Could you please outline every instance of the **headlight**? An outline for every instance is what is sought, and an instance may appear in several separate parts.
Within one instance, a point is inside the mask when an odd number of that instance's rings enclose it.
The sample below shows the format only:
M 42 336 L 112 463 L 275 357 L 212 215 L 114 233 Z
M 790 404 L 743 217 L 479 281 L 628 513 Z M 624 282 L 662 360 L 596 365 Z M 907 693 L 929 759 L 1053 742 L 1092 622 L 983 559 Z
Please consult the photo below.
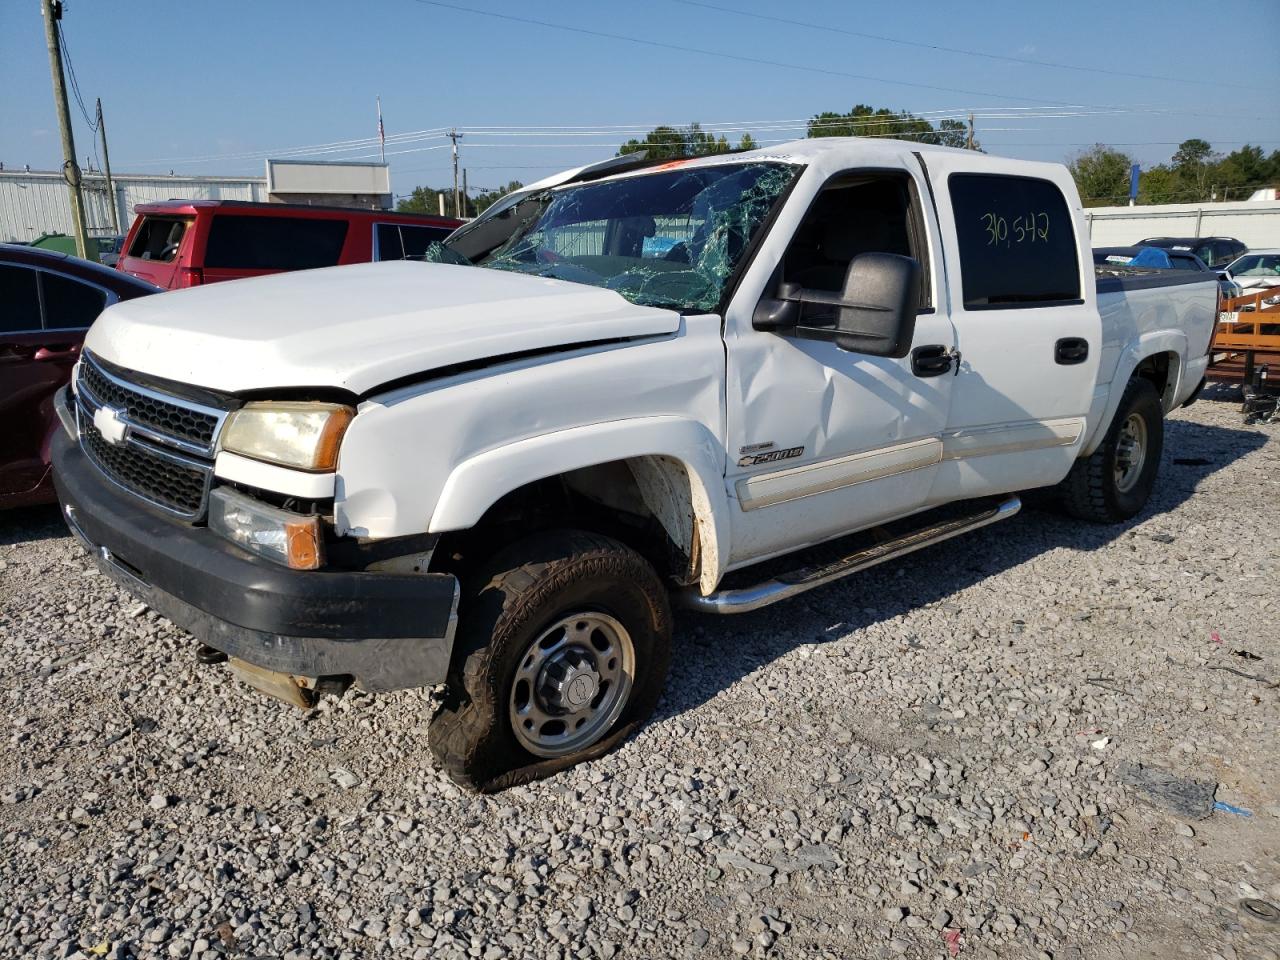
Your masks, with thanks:
M 317 569 L 324 563 L 323 539 L 318 518 L 294 513 L 269 506 L 225 487 L 219 487 L 210 494 L 208 523 L 210 529 L 247 550 L 291 568 L 308 570 Z
M 313 402 L 253 402 L 232 413 L 224 429 L 221 446 L 226 451 L 275 464 L 312 471 L 330 471 L 336 468 L 340 441 L 356 412 L 352 408 L 336 404 Z

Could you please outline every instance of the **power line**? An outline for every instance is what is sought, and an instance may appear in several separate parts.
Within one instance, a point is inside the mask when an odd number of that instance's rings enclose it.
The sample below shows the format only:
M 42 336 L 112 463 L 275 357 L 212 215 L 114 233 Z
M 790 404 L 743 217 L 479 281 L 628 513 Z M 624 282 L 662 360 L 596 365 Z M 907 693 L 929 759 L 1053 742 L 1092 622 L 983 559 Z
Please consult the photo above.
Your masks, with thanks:
M 90 130 L 94 158 L 97 168 L 102 169 L 102 163 L 98 153 L 98 135 L 100 127 L 96 117 L 91 118 L 79 86 L 73 63 L 65 37 L 63 25 L 61 19 L 55 22 L 58 43 L 70 82 L 70 88 L 75 101 L 84 121 Z
M 620 41 L 638 45 L 730 60 L 757 65 L 761 65 L 858 80 L 921 89 L 978 96 L 1003 96 L 989 91 L 966 90 L 958 87 L 944 86 L 858 74 L 805 64 L 790 63 L 635 37 L 514 15 L 476 9 L 439 0 L 415 0 L 417 3 L 469 14 L 600 38 Z M 1062 101 L 1002 94 L 1012 100 L 1058 106 L 1072 106 Z
M 785 62 L 629 36 L 549 21 L 478 9 L 440 0 L 414 0 L 420 4 L 500 20 L 656 48 L 753 64 L 892 85 L 979 96 L 1002 96 L 1019 101 L 1061 107 L 1088 107 L 1106 110 L 1105 106 L 1093 104 L 1070 104 L 1063 101 L 971 90 L 957 87 L 935 85 L 903 80 L 893 80 L 878 76 L 858 74 L 811 65 Z M 1171 115 L 1220 119 L 1228 115 L 1220 113 L 1202 114 L 1185 111 L 1158 110 L 1153 112 Z M 1230 114 L 1231 119 L 1245 119 L 1269 121 L 1274 118 Z
M 671 0 L 677 3 L 763 21 L 819 30 L 825 33 L 834 33 L 904 46 L 1013 63 L 1121 77 L 1244 89 L 1255 89 L 1252 85 L 1169 76 L 1156 75 L 1083 66 L 1058 62 L 991 53 L 904 39 L 842 28 L 825 23 L 817 23 L 742 10 L 699 0 Z
M 96 121 L 90 117 L 78 84 L 78 81 L 70 55 L 61 21 L 56 23 L 59 44 L 70 82 L 70 89 L 86 124 L 96 133 L 97 128 Z
M 823 121 L 817 117 L 761 120 L 703 121 L 698 123 L 704 132 L 721 134 L 750 132 L 754 134 L 784 130 L 805 131 L 856 124 L 861 128 L 898 124 L 908 120 L 925 120 L 935 124 L 945 120 L 963 121 L 967 115 L 964 107 L 927 110 L 909 110 L 886 116 L 870 115 L 849 120 L 841 118 Z M 683 123 L 668 120 L 609 125 L 467 125 L 476 134 L 534 138 L 550 136 L 610 139 L 614 140 L 632 134 L 644 134 L 662 125 L 683 130 Z M 315 144 L 236 152 L 132 161 L 135 166 L 185 164 L 298 156 L 316 156 L 349 153 L 370 148 L 380 143 L 377 137 L 360 137 Z M 1068 119 L 1084 117 L 1162 113 L 1149 108 L 1112 108 L 1092 109 L 1032 107 L 1005 105 L 974 108 L 975 119 L 983 121 L 1006 119 Z M 387 137 L 387 144 L 404 145 L 425 141 L 447 139 L 447 128 L 439 127 L 401 133 Z
M 804 138 L 810 131 L 846 127 L 858 128 L 864 136 L 878 135 L 876 128 L 890 128 L 918 120 L 940 125 L 945 120 L 963 121 L 965 113 L 951 110 L 931 110 L 883 116 L 839 117 L 822 121 L 819 117 L 763 120 L 701 122 L 699 126 L 705 135 L 750 133 L 757 142 L 773 144 Z M 606 148 L 612 151 L 627 135 L 642 135 L 664 125 L 679 133 L 689 128 L 681 123 L 640 123 L 597 126 L 562 126 L 466 125 L 473 135 L 513 142 L 496 142 L 490 138 L 476 146 L 524 148 Z M 301 156 L 340 156 L 351 161 L 378 156 L 373 151 L 380 148 L 378 138 L 355 138 L 319 144 L 235 153 L 134 162 L 138 167 L 157 163 L 186 164 Z M 975 120 L 987 121 L 982 128 L 985 136 L 992 133 L 1038 130 L 1038 126 L 991 126 L 989 120 L 1063 120 L 1086 116 L 1130 115 L 1148 112 L 1137 108 L 1089 111 L 1035 107 L 994 106 L 974 111 Z M 428 128 L 387 137 L 389 144 L 403 148 L 387 151 L 390 157 L 449 149 L 447 128 Z M 991 145 L 1085 147 L 1095 141 L 1026 143 L 989 141 Z M 1112 144 L 1119 146 L 1176 145 L 1181 141 L 1150 141 Z M 931 136 L 947 133 L 936 126 L 933 131 L 912 132 L 911 136 Z M 767 133 L 794 133 L 784 138 L 767 138 Z M 447 141 L 427 146 L 411 146 L 438 140 Z M 573 137 L 581 142 L 555 142 Z

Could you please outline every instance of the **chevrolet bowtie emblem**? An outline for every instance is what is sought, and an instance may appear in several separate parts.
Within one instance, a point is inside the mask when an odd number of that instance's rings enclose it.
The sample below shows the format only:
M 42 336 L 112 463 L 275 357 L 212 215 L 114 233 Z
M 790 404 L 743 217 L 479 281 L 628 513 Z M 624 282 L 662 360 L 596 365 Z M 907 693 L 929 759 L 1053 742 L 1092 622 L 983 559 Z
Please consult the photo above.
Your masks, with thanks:
M 104 440 L 113 445 L 119 444 L 124 441 L 127 429 L 127 425 L 121 415 L 121 410 L 108 406 L 102 406 L 95 411 L 93 417 L 93 424 Z

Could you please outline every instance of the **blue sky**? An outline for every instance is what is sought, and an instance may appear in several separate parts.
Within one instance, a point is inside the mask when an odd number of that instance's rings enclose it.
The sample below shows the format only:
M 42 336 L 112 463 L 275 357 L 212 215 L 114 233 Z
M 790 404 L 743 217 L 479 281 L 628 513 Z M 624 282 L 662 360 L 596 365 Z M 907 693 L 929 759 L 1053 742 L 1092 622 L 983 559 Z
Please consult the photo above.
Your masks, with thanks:
M 1116 143 L 1146 165 L 1167 159 L 1181 140 L 1199 135 L 1224 152 L 1247 142 L 1280 149 L 1280 60 L 1264 38 L 1280 24 L 1275 0 L 1161 5 L 1102 2 L 869 3 L 748 0 L 517 3 L 500 0 L 397 0 L 154 4 L 66 0 L 65 36 L 86 105 L 103 98 L 115 171 L 262 175 L 264 156 L 322 144 L 314 159 L 376 158 L 376 143 L 338 144 L 376 137 L 374 97 L 381 95 L 394 188 L 398 195 L 423 182 L 439 187 L 451 179 L 445 127 L 463 130 L 462 153 L 472 189 L 538 177 L 612 154 L 622 141 L 659 123 L 718 125 L 732 141 L 745 129 L 764 142 L 803 136 L 803 120 L 822 110 L 844 110 L 859 102 L 937 116 L 976 110 L 978 138 L 990 153 L 1060 161 L 1095 142 Z M 0 0 L 0 159 L 9 167 L 56 168 L 61 155 L 37 0 Z M 78 116 L 74 128 L 79 156 L 92 154 L 92 134 Z M 990 54 L 985 57 L 894 43 L 890 39 Z M 993 57 L 1069 64 L 1099 72 L 1042 66 Z M 1192 83 L 1121 75 L 1116 72 L 1204 81 Z M 776 17 L 822 25 L 818 28 L 759 18 Z

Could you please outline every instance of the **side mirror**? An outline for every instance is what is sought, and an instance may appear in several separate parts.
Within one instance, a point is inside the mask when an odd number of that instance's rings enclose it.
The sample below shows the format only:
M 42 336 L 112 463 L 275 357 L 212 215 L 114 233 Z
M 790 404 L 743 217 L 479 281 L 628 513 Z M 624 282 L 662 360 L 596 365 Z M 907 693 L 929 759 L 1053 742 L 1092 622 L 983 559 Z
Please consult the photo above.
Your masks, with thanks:
M 865 253 L 855 257 L 849 266 L 836 315 L 835 343 L 842 349 L 876 356 L 903 358 L 909 353 L 914 333 L 919 302 L 919 264 L 914 258 L 888 253 Z

